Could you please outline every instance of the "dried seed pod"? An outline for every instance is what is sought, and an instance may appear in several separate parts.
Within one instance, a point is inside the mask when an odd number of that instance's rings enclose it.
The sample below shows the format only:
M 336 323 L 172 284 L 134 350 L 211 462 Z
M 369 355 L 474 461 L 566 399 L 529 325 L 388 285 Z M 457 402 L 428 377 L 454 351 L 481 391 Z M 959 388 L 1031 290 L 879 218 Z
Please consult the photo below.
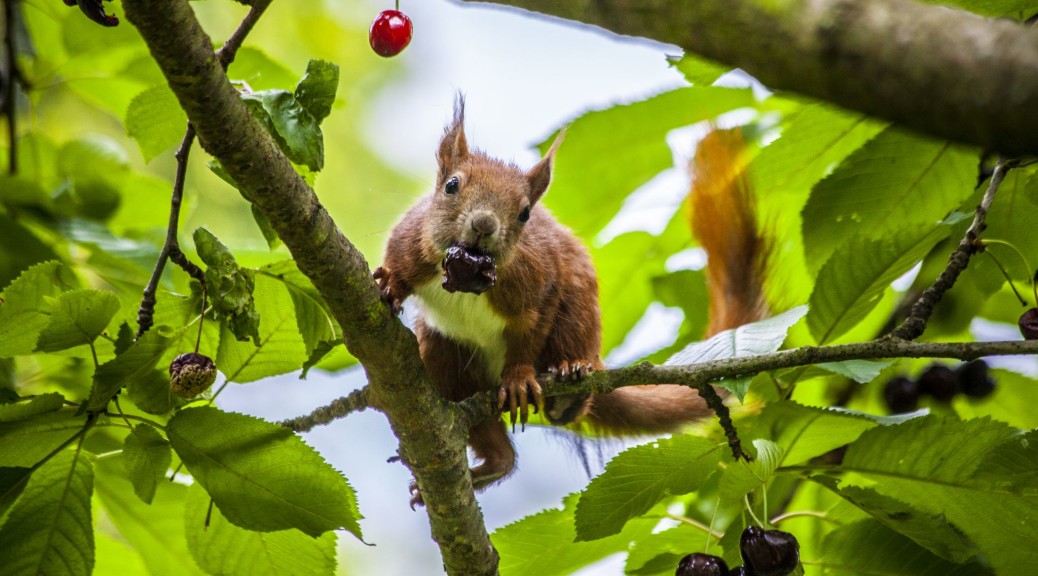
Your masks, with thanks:
M 186 353 L 175 358 L 170 365 L 170 385 L 173 392 L 182 397 L 190 399 L 196 397 L 207 389 L 214 383 L 217 373 L 214 362 L 207 356 L 196 353 Z
M 715 556 L 702 553 L 693 553 L 682 558 L 678 565 L 675 576 L 731 576 L 728 567 L 722 558 Z
M 944 402 L 949 402 L 959 390 L 959 381 L 953 370 L 942 364 L 934 363 L 924 370 L 917 379 L 921 393 L 929 395 L 939 401 Z
M 883 391 L 884 400 L 891 413 L 896 414 L 906 413 L 914 411 L 918 408 L 920 393 L 919 386 L 917 382 L 906 377 L 899 376 L 890 379 L 886 384 Z
M 792 572 L 799 564 L 799 544 L 793 535 L 783 531 L 775 530 L 764 530 L 756 526 L 750 526 L 741 534 L 740 549 L 746 571 L 754 576 L 785 576 Z
M 996 384 L 989 374 L 989 366 L 984 360 L 974 360 L 965 363 L 958 367 L 956 374 L 959 380 L 960 388 L 965 395 L 975 398 L 982 398 L 988 396 L 994 391 Z

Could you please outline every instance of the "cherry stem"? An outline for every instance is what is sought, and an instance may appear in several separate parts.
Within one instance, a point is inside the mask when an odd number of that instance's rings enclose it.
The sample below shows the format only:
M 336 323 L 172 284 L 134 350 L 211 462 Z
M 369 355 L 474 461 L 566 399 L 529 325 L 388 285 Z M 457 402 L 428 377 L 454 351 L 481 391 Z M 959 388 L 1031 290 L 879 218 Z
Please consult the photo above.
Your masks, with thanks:
M 1027 302 L 1020 294 L 1017 290 L 1012 280 L 1004 267 L 997 257 L 995 257 L 991 251 L 985 250 L 985 254 L 989 256 L 994 262 L 1001 272 L 1014 294 L 1016 296 L 1023 306 L 1027 307 Z
M 997 239 L 985 239 L 981 242 L 986 246 L 987 245 L 996 244 L 1006 246 L 1015 252 L 1020 258 L 1024 265 L 1025 269 L 1028 273 L 1033 269 L 1023 252 L 1016 246 L 1010 242 Z M 1038 288 L 1036 285 L 1035 278 L 1031 277 L 1030 283 L 1034 292 L 1035 302 L 1036 306 L 1038 306 Z
M 396 0 L 395 4 L 397 12 L 398 10 L 399 12 L 400 4 L 399 0 Z

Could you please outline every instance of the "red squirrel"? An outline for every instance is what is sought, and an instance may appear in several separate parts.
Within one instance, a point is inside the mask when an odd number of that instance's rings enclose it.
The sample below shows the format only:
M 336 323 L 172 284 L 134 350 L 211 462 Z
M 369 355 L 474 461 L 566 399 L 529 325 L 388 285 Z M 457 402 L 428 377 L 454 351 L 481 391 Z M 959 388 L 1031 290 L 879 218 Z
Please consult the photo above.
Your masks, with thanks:
M 391 232 L 382 266 L 373 271 L 383 300 L 398 314 L 406 298 L 415 296 L 420 311 L 414 327 L 424 365 L 445 398 L 456 402 L 483 391 L 497 391 L 499 409 L 508 409 L 513 429 L 516 419 L 525 425 L 530 407 L 536 411 L 543 400 L 536 374 L 550 372 L 563 381 L 578 380 L 605 366 L 600 359 L 601 335 L 597 280 L 589 253 L 573 233 L 558 222 L 539 202 L 549 184 L 561 133 L 542 160 L 526 171 L 468 147 L 464 126 L 464 100 L 460 97 L 437 150 L 438 170 L 435 190 L 413 206 Z M 734 176 L 730 137 L 715 131 L 699 148 L 694 166 L 696 180 L 709 179 L 710 184 L 694 186 L 692 223 L 709 255 L 708 274 L 712 299 L 711 334 L 766 316 L 761 284 L 763 267 L 751 198 Z M 594 428 L 613 433 L 663 433 L 712 413 L 694 389 L 676 385 L 626 387 L 604 394 L 544 398 L 544 413 L 551 424 L 563 425 L 587 420 Z M 508 476 L 515 469 L 516 455 L 503 420 L 495 417 L 471 428 L 468 441 L 479 464 L 470 470 L 474 489 L 480 490 Z M 423 503 L 414 485 L 412 505 Z

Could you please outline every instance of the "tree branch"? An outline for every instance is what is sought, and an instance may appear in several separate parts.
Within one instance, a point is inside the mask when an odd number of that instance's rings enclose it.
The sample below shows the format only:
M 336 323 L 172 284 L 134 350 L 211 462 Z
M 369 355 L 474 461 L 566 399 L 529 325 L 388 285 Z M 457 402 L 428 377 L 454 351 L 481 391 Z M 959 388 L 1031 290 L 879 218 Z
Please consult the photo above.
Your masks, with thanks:
M 311 279 L 342 327 L 347 348 L 364 365 L 369 381 L 369 398 L 374 406 L 385 412 L 400 443 L 400 456 L 413 472 L 427 504 L 433 538 L 439 543 L 448 574 L 495 574 L 498 557 L 491 544 L 472 490 L 466 451 L 467 429 L 459 427 L 447 403 L 440 398 L 421 363 L 415 338 L 383 305 L 363 255 L 344 237 L 313 193 L 270 137 L 248 111 L 213 52 L 212 43 L 196 19 L 187 0 L 123 0 L 127 19 L 137 28 L 197 133 L 201 146 L 217 159 L 236 183 L 248 193 L 290 251 L 300 270 Z
M 280 425 L 287 427 L 296 432 L 307 432 L 319 425 L 324 425 L 346 416 L 354 412 L 362 411 L 370 407 L 370 402 L 368 398 L 369 390 L 366 386 L 343 397 L 338 398 L 327 405 L 317 408 L 309 414 L 279 422 Z
M 770 0 L 566 0 L 488 0 L 493 3 L 514 6 L 597 25 L 620 34 L 642 36 L 678 45 L 686 50 L 743 69 L 774 89 L 787 89 L 894 122 L 935 137 L 973 144 L 1012 156 L 1038 153 L 1038 38 L 1037 31 L 1007 20 L 983 18 L 963 11 L 904 0 L 786 0 L 777 3 Z

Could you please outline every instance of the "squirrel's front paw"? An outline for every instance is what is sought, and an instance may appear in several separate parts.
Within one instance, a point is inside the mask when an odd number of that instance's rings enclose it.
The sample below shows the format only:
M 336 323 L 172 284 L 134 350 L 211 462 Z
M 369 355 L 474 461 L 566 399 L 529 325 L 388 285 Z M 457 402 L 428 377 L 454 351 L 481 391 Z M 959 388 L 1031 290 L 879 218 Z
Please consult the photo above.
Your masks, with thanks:
M 377 281 L 381 300 L 388 305 L 393 315 L 399 315 L 402 310 L 402 303 L 406 296 L 405 290 L 400 287 L 400 282 L 396 281 L 391 272 L 381 265 L 373 271 L 372 277 Z
M 409 491 L 411 495 L 410 507 L 413 511 L 417 507 L 421 507 L 425 505 L 421 492 L 416 482 L 412 481 L 409 487 Z
M 528 410 L 532 400 L 535 414 L 541 402 L 541 388 L 536 379 L 536 373 L 532 365 L 516 365 L 505 368 L 502 377 L 502 384 L 498 394 L 498 409 L 503 411 L 507 401 L 510 420 L 513 430 L 517 418 L 517 414 L 523 430 L 528 419 Z

